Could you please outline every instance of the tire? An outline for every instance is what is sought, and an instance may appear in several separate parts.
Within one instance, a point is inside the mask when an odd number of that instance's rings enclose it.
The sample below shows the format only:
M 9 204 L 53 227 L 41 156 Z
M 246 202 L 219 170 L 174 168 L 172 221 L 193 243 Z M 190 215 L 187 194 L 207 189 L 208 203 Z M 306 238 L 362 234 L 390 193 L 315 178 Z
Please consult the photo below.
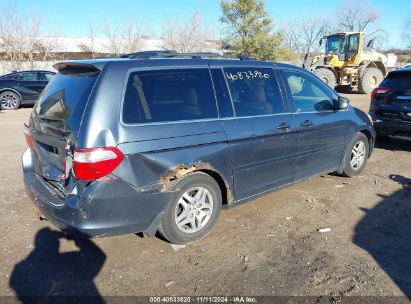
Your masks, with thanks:
M 20 106 L 21 100 L 20 96 L 16 93 L 12 91 L 7 90 L 1 92 L 0 95 L 1 109 L 4 110 L 17 110 Z
M 359 81 L 358 86 L 358 92 L 367 94 L 371 93 L 374 88 L 378 87 L 384 78 L 383 74 L 378 68 L 370 67 L 365 69 L 364 73 Z
M 331 70 L 324 68 L 319 68 L 314 71 L 314 72 L 318 77 L 331 87 L 334 88 L 336 85 L 336 78 L 334 74 Z
M 177 244 L 186 244 L 200 239 L 206 236 L 215 224 L 221 211 L 222 203 L 222 198 L 221 191 L 217 182 L 210 176 L 202 172 L 195 172 L 186 175 L 179 179 L 169 186 L 170 191 L 174 193 L 172 201 L 168 205 L 160 222 L 159 233 L 166 239 L 172 243 Z M 199 196 L 203 198 L 196 201 L 196 195 L 203 194 Z M 201 193 L 201 189 L 206 190 Z M 204 213 L 209 213 L 209 215 L 204 215 Z
M 343 175 L 349 177 L 357 176 L 362 172 L 367 162 L 369 155 L 369 142 L 367 137 L 362 133 L 357 133 L 354 137 L 350 145 L 346 151 L 346 154 L 344 158 L 344 164 Z M 361 159 L 358 159 L 358 162 L 355 161 L 353 157 L 355 158 L 354 147 L 356 151 L 356 155 L 361 155 Z M 356 164 L 355 166 L 352 164 Z

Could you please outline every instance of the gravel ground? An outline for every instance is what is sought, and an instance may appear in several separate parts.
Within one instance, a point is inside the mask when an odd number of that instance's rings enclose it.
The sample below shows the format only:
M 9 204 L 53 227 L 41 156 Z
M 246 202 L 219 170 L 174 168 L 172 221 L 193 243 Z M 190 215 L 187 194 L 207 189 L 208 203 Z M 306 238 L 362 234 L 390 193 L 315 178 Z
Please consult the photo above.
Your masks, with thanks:
M 31 109 L 21 109 L 17 111 L 0 112 L 0 232 L 0 295 L 7 296 L 34 294 L 123 296 L 132 295 L 248 295 L 310 296 L 337 299 L 347 296 L 411 296 L 411 165 L 411 139 L 397 138 L 378 144 L 362 175 L 352 179 L 331 175 L 321 176 L 255 200 L 247 204 L 222 212 L 219 222 L 207 238 L 183 248 L 175 247 L 159 239 L 128 235 L 89 240 L 71 240 L 46 221 L 39 221 L 24 190 L 20 162 L 20 156 L 24 149 L 23 122 L 27 121 Z M 369 96 L 349 94 L 354 105 L 367 111 Z M 332 228 L 329 232 L 319 233 L 319 228 Z

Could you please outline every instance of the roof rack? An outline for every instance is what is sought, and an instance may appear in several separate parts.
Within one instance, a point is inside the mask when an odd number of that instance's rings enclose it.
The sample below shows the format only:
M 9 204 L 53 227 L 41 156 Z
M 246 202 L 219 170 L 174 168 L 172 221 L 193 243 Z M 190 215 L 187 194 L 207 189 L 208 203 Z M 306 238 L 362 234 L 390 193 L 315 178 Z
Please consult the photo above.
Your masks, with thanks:
M 227 54 L 215 52 L 194 52 L 178 53 L 173 50 L 166 50 L 162 51 L 147 51 L 134 53 L 121 56 L 122 58 L 139 59 L 162 58 L 184 58 L 199 59 L 222 58 L 232 59 L 247 60 L 251 60 L 253 59 L 245 55 Z
M 147 59 L 155 57 L 161 57 L 173 54 L 177 54 L 177 52 L 173 50 L 156 50 L 152 51 L 143 51 L 129 54 L 123 55 L 122 54 L 121 58 L 140 59 Z

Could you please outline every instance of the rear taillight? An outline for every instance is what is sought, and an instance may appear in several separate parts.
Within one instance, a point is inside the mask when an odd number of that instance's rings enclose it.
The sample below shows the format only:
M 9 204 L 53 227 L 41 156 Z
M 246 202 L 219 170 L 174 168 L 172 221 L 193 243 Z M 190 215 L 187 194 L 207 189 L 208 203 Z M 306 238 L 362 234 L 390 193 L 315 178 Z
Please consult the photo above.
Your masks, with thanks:
M 376 88 L 372 91 L 371 96 L 371 100 L 375 100 L 376 95 L 379 94 L 383 94 L 388 92 L 392 89 L 388 88 Z
M 35 150 L 35 145 L 33 139 L 30 134 L 29 127 L 25 122 L 24 125 L 24 133 L 26 141 L 27 144 L 29 148 Z
M 75 149 L 73 157 L 73 169 L 75 177 L 79 179 L 86 180 L 93 180 L 98 179 L 105 176 L 109 174 L 120 164 L 124 157 L 123 153 L 118 149 L 114 147 L 108 147 L 104 148 Z

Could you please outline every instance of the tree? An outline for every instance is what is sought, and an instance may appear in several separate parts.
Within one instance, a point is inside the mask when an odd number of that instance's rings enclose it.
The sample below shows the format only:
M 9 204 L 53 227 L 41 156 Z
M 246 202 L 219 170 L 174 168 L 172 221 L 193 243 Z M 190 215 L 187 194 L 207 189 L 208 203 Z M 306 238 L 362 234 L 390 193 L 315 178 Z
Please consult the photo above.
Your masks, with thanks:
M 54 59 L 52 50 L 58 45 L 52 35 L 48 35 L 48 37 L 40 36 L 41 27 L 44 23 L 40 15 L 33 12 L 28 12 L 19 10 L 12 4 L 8 3 L 4 3 L 0 10 L 0 57 L 3 70 L 7 71 L 18 70 L 25 68 L 32 69 L 41 67 L 42 62 Z
M 343 5 L 339 7 L 335 14 L 337 18 L 337 22 L 336 27 L 341 31 L 361 32 L 365 32 L 367 39 L 375 39 L 377 43 L 380 47 L 382 44 L 386 43 L 385 32 L 378 24 L 380 13 L 375 9 L 368 4 L 367 0 L 357 0 L 355 1 L 347 0 Z
M 290 22 L 287 27 L 286 34 L 286 41 L 289 48 L 301 54 L 309 53 L 319 51 L 321 47 L 320 48 L 319 42 L 321 38 L 328 34 L 332 31 L 331 21 L 326 18 L 312 16 L 308 18 L 303 18 L 299 20 L 294 20 Z
M 355 1 L 347 1 L 339 8 L 337 16 L 338 22 L 342 29 L 349 31 L 356 32 L 356 31 L 361 32 L 365 31 L 369 25 L 373 24 L 379 19 L 380 15 L 375 9 L 371 8 L 365 0 L 359 0 Z
M 184 21 L 178 18 L 170 19 L 166 20 L 163 24 L 162 37 L 168 48 L 180 52 L 187 52 L 202 51 L 208 49 L 207 45 L 213 36 L 212 31 L 209 30 L 209 26 L 204 23 L 200 13 L 196 11 L 188 20 Z
M 104 21 L 103 28 L 103 33 L 108 41 L 106 47 L 109 52 L 117 56 L 124 54 L 137 52 L 141 50 L 143 42 L 143 39 L 147 30 L 143 22 L 136 18 L 129 18 L 124 25 L 120 26 L 116 26 L 109 24 L 107 20 Z M 92 33 L 90 30 L 90 38 Z
M 405 46 L 409 48 L 411 48 L 411 13 L 409 13 L 407 18 L 406 18 L 404 30 Z
M 288 59 L 292 53 L 284 47 L 285 37 L 285 33 L 281 31 L 274 33 L 273 28 L 273 20 L 268 16 L 265 5 L 264 0 L 221 0 L 220 5 L 222 12 L 220 19 L 222 23 L 227 25 L 227 33 L 223 41 L 232 52 L 243 54 L 257 59 L 268 60 L 279 60 Z

